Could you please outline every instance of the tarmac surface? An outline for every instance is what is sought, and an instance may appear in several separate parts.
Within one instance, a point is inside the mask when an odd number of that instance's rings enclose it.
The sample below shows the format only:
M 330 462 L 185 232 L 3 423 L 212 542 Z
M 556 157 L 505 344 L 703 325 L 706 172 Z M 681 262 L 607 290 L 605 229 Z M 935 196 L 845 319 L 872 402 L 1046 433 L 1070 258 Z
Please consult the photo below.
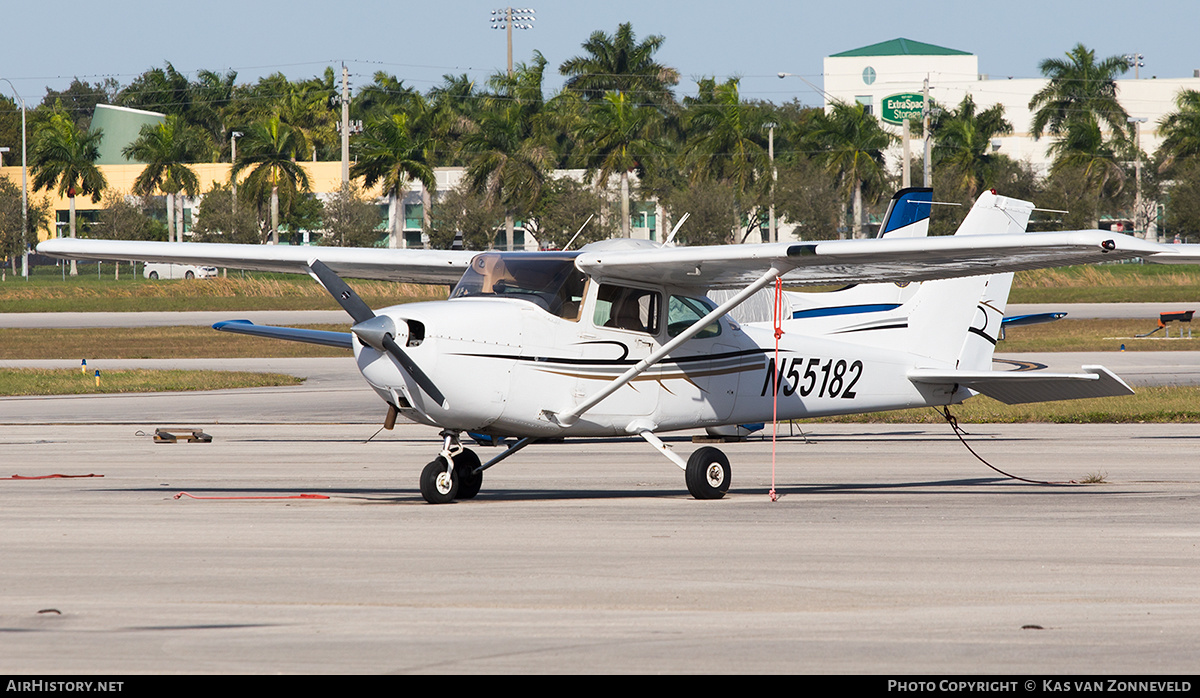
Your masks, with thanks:
M 640 440 L 578 440 L 532 446 L 488 471 L 479 497 L 445 506 L 425 505 L 416 486 L 420 470 L 440 449 L 435 429 L 408 424 L 379 433 L 384 411 L 348 358 L 89 361 L 89 368 L 145 367 L 277 371 L 307 377 L 303 386 L 186 393 L 0 399 L 0 672 L 32 675 L 174 673 L 619 673 L 1194 674 L 1200 667 L 1200 476 L 1196 455 L 1200 425 L 966 425 L 970 445 L 1008 474 L 1057 482 L 1103 479 L 1097 484 L 1034 484 L 1005 477 L 981 464 L 945 426 L 822 425 L 778 442 L 773 503 L 771 444 L 761 439 L 720 446 L 733 461 L 733 487 L 725 500 L 702 502 L 689 498 L 680 470 Z M 1134 385 L 1200 384 L 1200 356 L 1187 351 L 999 356 L 1069 371 L 1091 362 L 1105 364 Z M 232 317 L 226 313 L 0 315 L 0 326 L 112 326 L 206 324 Z M 240 314 L 263 324 L 344 323 L 337 312 Z M 154 444 L 155 427 L 195 427 L 214 437 L 211 443 Z M 77 361 L 13 361 L 0 366 L 76 367 Z M 681 454 L 696 448 L 685 435 L 666 439 Z M 499 450 L 476 447 L 485 460 Z
M 191 325 L 211 325 L 221 321 L 236 319 L 247 319 L 258 324 L 291 325 L 312 324 L 349 324 L 348 316 L 341 310 L 322 311 L 207 311 L 185 312 L 130 312 L 0 313 L 0 328 L 48 328 L 135 327 Z M 1061 304 L 1009 304 L 1006 311 L 1009 316 L 1050 312 L 1068 312 L 1068 317 L 1076 319 L 1099 318 L 1147 318 L 1152 322 L 1157 321 L 1159 313 L 1192 310 L 1200 310 L 1200 304 L 1188 303 L 1065 303 Z
M 440 448 L 435 429 L 408 424 L 375 435 L 384 413 L 347 358 L 208 362 L 215 366 L 254 365 L 311 376 L 301 387 L 200 393 L 0 400 L 1 476 L 94 475 L 103 477 L 0 479 L 0 668 L 7 674 L 254 673 L 657 673 L 1141 674 L 1196 673 L 1200 626 L 1200 425 L 967 425 L 971 446 L 1000 469 L 1029 479 L 1063 481 L 1101 477 L 1103 484 L 1041 485 L 1008 479 L 982 465 L 944 426 L 823 425 L 779 442 L 773 503 L 770 441 L 723 445 L 733 464 L 732 492 L 722 501 L 695 501 L 687 495 L 681 471 L 639 439 L 534 445 L 488 471 L 479 497 L 443 506 L 425 505 L 416 486 L 419 472 Z M 203 428 L 212 443 L 153 444 L 150 434 L 159 426 Z M 685 436 L 668 440 L 682 454 L 695 448 Z

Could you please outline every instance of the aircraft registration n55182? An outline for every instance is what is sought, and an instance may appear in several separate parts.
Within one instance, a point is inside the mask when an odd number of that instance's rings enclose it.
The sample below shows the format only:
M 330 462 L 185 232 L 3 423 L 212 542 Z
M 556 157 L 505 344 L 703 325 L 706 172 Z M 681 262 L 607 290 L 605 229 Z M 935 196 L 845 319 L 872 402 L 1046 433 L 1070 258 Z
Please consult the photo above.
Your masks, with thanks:
M 992 359 L 1013 271 L 1159 255 L 1171 247 L 1104 231 L 1024 233 L 1033 204 L 984 192 L 954 236 L 885 235 L 880 239 L 677 248 L 625 238 L 594 243 L 576 252 L 486 253 L 53 239 L 39 244 L 39 252 L 62 258 L 167 262 L 308 273 L 326 288 L 355 321 L 349 333 L 318 332 L 233 321 L 215 325 L 219 330 L 344 347 L 353 351 L 364 379 L 387 405 L 386 425 L 401 415 L 441 430 L 444 446 L 419 476 L 422 495 L 432 504 L 472 498 L 481 490 L 484 471 L 529 445 L 545 439 L 639 435 L 684 471 L 687 488 L 699 500 L 723 497 L 731 482 L 730 461 L 718 448 L 701 447 L 685 459 L 664 444 L 658 434 L 701 427 L 718 432 L 739 424 L 958 403 L 980 392 L 1010 403 L 1130 394 L 1129 386 L 1102 366 L 1084 366 L 1080 373 L 993 371 Z M 448 300 L 405 304 L 373 311 L 340 276 L 455 285 Z M 854 284 L 857 288 L 823 294 L 822 300 L 792 298 L 776 324 L 771 316 L 743 322 L 731 315 L 749 302 L 773 304 L 776 278 L 788 286 Z M 516 439 L 486 464 L 461 443 L 464 433 Z M 915 226 L 928 217 L 927 211 L 901 221 Z

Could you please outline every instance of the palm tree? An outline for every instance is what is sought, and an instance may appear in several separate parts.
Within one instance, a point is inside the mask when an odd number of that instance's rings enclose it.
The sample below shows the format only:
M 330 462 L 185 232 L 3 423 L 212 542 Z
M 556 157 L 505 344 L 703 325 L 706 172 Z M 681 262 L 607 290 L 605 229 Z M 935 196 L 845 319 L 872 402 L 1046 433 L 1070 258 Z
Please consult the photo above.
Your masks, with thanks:
M 684 155 L 691 168 L 691 182 L 706 179 L 728 182 L 733 188 L 736 208 L 741 209 L 749 196 L 766 193 L 754 191 L 769 171 L 764 112 L 740 100 L 738 79 L 732 78 L 721 84 L 710 78 L 700 81 L 697 98 L 686 98 L 683 125 L 686 136 Z
M 249 173 L 243 182 L 244 186 L 261 199 L 269 189 L 271 225 L 270 234 L 272 244 L 278 244 L 280 192 L 282 186 L 287 202 L 293 201 L 299 190 L 307 191 L 310 187 L 309 179 L 303 168 L 296 161 L 296 154 L 306 152 L 306 141 L 300 131 L 285 123 L 277 115 L 247 126 L 231 175 L 235 179 L 248 168 Z
M 1128 70 L 1128 64 L 1122 56 L 1111 56 L 1097 63 L 1095 52 L 1078 43 L 1063 59 L 1045 59 L 1039 66 L 1042 74 L 1049 78 L 1049 83 L 1029 100 L 1029 109 L 1035 112 L 1031 127 L 1035 140 L 1045 132 L 1055 135 L 1063 133 L 1068 123 L 1076 119 L 1093 119 L 1097 122 L 1106 124 L 1113 133 L 1131 133 L 1127 113 L 1118 100 L 1115 78 Z
M 44 122 L 35 135 L 30 165 L 34 173 L 34 191 L 47 190 L 56 185 L 59 195 L 69 197 L 69 233 L 72 238 L 76 237 L 75 196 L 80 193 L 91 197 L 94 204 L 101 200 L 102 191 L 108 186 L 107 180 L 96 164 L 102 132 L 81 130 L 74 122 L 61 113 L 54 113 Z M 70 267 L 71 276 L 77 275 L 76 263 L 72 261 Z
M 167 217 L 168 239 L 183 241 L 182 196 L 176 201 L 176 196 L 182 191 L 191 197 L 198 196 L 201 185 L 197 176 L 187 163 L 199 161 L 207 149 L 200 132 L 175 115 L 168 115 L 162 123 L 143 125 L 138 139 L 124 148 L 123 153 L 127 159 L 140 161 L 146 163 L 146 167 L 134 182 L 133 192 L 142 196 L 148 196 L 156 190 L 163 192 L 167 199 Z
M 814 118 L 808 135 L 809 147 L 816 152 L 814 156 L 840 183 L 845 196 L 853 202 L 853 233 L 855 238 L 862 237 L 863 188 L 879 190 L 886 178 L 882 153 L 897 138 L 881 128 L 877 120 L 865 110 L 863 105 L 834 102 L 828 114 L 820 113 Z
M 1100 203 L 1105 196 L 1111 197 L 1120 194 L 1127 176 L 1122 163 L 1126 158 L 1119 152 L 1129 144 L 1121 139 L 1106 140 L 1097 121 L 1090 119 L 1072 119 L 1061 136 L 1048 150 L 1055 159 L 1051 169 L 1052 176 L 1069 169 L 1081 173 L 1084 184 L 1088 189 L 1095 192 L 1092 222 L 1092 228 L 1098 228 Z
M 372 123 L 363 135 L 355 141 L 356 163 L 349 169 L 352 177 L 363 177 L 366 187 L 370 188 L 381 182 L 389 200 L 389 247 L 397 247 L 399 238 L 399 221 L 403 213 L 398 210 L 402 192 L 406 190 L 408 182 L 413 179 L 419 180 L 427 190 L 436 188 L 436 179 L 429 158 L 428 139 L 415 134 L 410 129 L 407 114 L 399 113 Z
M 591 106 L 574 134 L 578 145 L 577 154 L 585 163 L 589 176 L 594 178 L 597 185 L 606 189 L 609 178 L 616 174 L 620 176 L 621 212 L 621 237 L 630 237 L 630 209 L 629 172 L 636 169 L 644 173 L 646 160 L 662 151 L 663 147 L 657 138 L 662 120 L 656 109 L 644 106 L 636 106 L 625 93 L 607 92 L 601 101 Z
M 517 64 L 512 75 L 497 73 L 489 82 L 497 94 L 485 100 L 477 121 L 461 141 L 461 150 L 469 159 L 467 178 L 471 189 L 478 193 L 485 193 L 505 210 L 506 248 L 512 250 L 514 245 L 515 216 L 527 214 L 534 209 L 554 160 L 554 155 L 544 123 L 542 88 L 542 78 L 547 60 L 536 51 L 532 64 Z
M 1178 110 L 1163 117 L 1159 123 L 1159 130 L 1163 137 L 1159 152 L 1162 163 L 1160 171 L 1169 170 L 1175 163 L 1200 155 L 1200 90 L 1182 90 L 1176 98 Z
M 972 96 L 967 94 L 956 109 L 941 112 L 931 124 L 931 130 L 934 140 L 932 155 L 932 165 L 936 168 L 945 168 L 951 172 L 954 180 L 965 192 L 972 203 L 980 189 L 994 182 L 997 162 L 1002 156 L 988 153 L 993 137 L 1012 133 L 1013 127 L 1004 117 L 1004 106 L 999 104 L 977 113 Z
M 640 103 L 653 103 L 663 108 L 668 107 L 674 100 L 671 88 L 679 82 L 679 71 L 654 61 L 653 57 L 666 40 L 662 35 L 652 35 L 638 43 L 630 23 L 619 24 L 616 32 L 610 36 L 601 31 L 594 31 L 582 46 L 587 55 L 570 58 L 562 63 L 559 70 L 562 75 L 567 76 L 566 89 L 581 92 L 588 101 L 599 101 L 606 92 L 615 91 L 628 93 L 633 101 Z

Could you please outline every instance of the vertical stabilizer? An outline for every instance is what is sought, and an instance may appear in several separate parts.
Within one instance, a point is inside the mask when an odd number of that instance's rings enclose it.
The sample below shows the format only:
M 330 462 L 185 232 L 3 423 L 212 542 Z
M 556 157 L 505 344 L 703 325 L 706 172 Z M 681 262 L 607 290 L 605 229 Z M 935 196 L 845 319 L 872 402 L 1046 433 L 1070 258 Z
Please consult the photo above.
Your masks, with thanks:
M 932 203 L 932 188 L 902 188 L 892 197 L 879 230 L 878 238 L 927 237 Z
M 990 369 L 991 360 L 1012 281 L 1012 273 L 924 282 L 907 306 L 909 311 L 910 348 L 913 353 L 928 357 L 940 364 L 973 369 Z M 1031 203 L 996 195 L 992 190 L 981 193 L 955 235 L 978 235 L 1024 233 L 1033 207 Z

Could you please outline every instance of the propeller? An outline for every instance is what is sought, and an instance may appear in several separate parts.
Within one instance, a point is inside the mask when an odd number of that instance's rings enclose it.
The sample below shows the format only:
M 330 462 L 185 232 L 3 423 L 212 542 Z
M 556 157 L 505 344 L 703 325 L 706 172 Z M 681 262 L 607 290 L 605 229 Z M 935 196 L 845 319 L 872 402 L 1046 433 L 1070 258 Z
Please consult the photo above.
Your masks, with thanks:
M 377 316 L 365 302 L 331 269 L 321 261 L 314 259 L 308 263 L 309 274 L 328 291 L 339 305 L 356 321 L 350 331 L 366 345 L 391 355 L 424 392 L 444 409 L 448 409 L 448 402 L 430 378 L 409 356 L 395 340 L 397 330 L 392 319 L 386 316 Z

